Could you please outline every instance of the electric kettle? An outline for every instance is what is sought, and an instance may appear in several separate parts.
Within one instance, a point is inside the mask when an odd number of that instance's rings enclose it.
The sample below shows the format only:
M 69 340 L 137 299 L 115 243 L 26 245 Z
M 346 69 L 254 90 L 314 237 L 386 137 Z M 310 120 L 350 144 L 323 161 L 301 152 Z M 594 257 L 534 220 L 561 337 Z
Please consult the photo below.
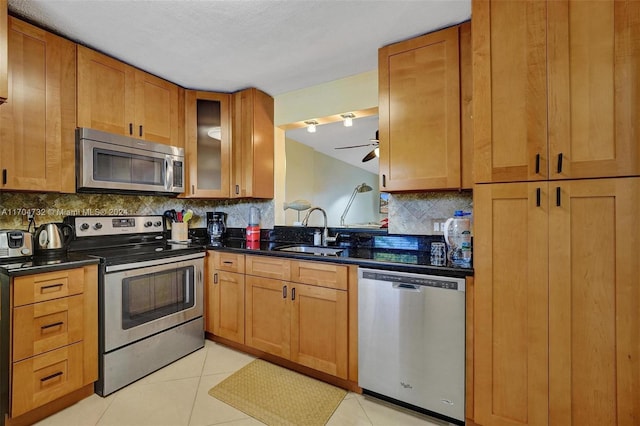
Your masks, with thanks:
M 73 227 L 67 224 L 61 223 L 49 223 L 39 226 L 35 233 L 34 240 L 34 251 L 36 255 L 56 255 L 66 253 L 69 245 L 73 237 Z

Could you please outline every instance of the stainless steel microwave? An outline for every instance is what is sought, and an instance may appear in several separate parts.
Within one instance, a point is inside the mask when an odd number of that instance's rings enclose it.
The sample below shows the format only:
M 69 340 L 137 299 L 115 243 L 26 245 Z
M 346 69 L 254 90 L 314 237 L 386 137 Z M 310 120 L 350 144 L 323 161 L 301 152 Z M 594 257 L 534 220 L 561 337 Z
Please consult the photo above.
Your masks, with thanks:
M 174 195 L 184 192 L 184 149 L 176 147 L 108 133 L 86 128 L 78 128 L 76 132 L 76 188 L 78 192 L 116 192 L 166 194 Z

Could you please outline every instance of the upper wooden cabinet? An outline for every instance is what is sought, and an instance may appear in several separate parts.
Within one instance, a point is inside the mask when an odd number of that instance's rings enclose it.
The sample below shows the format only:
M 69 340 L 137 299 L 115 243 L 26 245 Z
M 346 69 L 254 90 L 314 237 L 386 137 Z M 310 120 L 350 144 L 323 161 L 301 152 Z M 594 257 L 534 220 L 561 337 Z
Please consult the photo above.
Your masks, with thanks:
M 85 127 L 170 145 L 182 146 L 179 106 L 179 90 L 178 86 L 109 57 L 82 46 L 77 46 L 78 68 L 78 127 Z
M 471 79 L 470 69 L 461 71 L 461 65 L 470 68 L 470 61 L 461 59 L 460 54 L 470 55 L 470 23 L 463 24 L 384 47 L 379 50 L 379 112 L 380 186 L 383 191 L 406 191 L 440 189 L 458 189 L 462 187 L 461 174 L 461 135 L 470 136 L 470 132 L 461 131 L 461 114 L 462 88 L 469 92 L 470 85 L 460 79 Z M 466 105 L 462 114 L 470 114 L 468 92 Z M 463 122 L 468 125 L 470 116 Z M 466 186 L 470 187 L 470 182 L 465 182 Z
M 75 44 L 10 16 L 8 36 L 9 78 L 9 101 L 0 107 L 0 165 L 2 169 L 2 189 L 41 191 L 75 192 L 75 149 L 76 83 Z
M 7 51 L 8 43 L 7 39 L 8 35 L 7 28 L 8 28 L 7 11 L 7 0 L 0 0 L 0 104 L 6 100 L 8 96 L 8 60 Z
M 636 175 L 640 173 L 640 133 L 634 130 L 640 119 L 640 97 L 638 67 L 640 60 L 640 3 L 633 1 L 541 1 L 475 0 L 472 4 L 473 26 L 473 85 L 475 181 L 479 183 Z
M 227 94 L 198 91 L 185 90 L 185 151 L 187 167 L 186 172 L 186 193 L 182 195 L 186 197 L 209 198 L 229 198 L 230 158 L 230 132 L 231 128 L 230 111 L 231 95 Z
M 274 198 L 274 99 L 270 96 L 254 87 L 234 93 L 233 98 L 232 171 L 231 180 L 231 197 Z

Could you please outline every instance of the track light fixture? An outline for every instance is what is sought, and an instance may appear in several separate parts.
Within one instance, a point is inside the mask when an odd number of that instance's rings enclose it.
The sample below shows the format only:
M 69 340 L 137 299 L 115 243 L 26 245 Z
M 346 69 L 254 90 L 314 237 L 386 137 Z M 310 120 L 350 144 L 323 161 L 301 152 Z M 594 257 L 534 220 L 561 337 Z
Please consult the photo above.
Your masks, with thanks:
M 316 131 L 316 125 L 319 123 L 315 120 L 307 120 L 309 121 L 304 121 L 305 124 L 307 124 L 307 131 L 310 133 L 315 133 Z

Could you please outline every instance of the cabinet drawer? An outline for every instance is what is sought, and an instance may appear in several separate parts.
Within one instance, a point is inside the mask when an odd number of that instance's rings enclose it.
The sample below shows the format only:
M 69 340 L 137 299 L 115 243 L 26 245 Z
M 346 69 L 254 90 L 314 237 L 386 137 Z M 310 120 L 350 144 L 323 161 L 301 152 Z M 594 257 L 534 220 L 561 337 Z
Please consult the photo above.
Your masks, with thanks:
M 84 299 L 83 294 L 19 307 L 14 309 L 13 342 L 13 362 L 17 361 L 77 342 L 83 339 L 83 305 Z
M 83 363 L 82 364 L 83 343 L 79 342 L 41 355 L 18 362 L 13 364 L 11 417 L 15 417 L 54 400 L 82 387 Z
M 84 272 L 83 268 L 71 269 L 18 277 L 14 278 L 14 307 L 45 301 L 82 293 L 84 288 Z
M 291 281 L 296 282 L 343 290 L 347 290 L 348 275 L 346 266 L 322 262 L 291 261 Z
M 246 256 L 246 274 L 278 279 L 285 280 L 290 280 L 291 274 L 291 264 L 290 260 L 273 257 L 263 256 Z
M 238 254 L 222 252 L 213 252 L 213 261 L 214 269 L 223 271 L 239 273 L 245 273 L 245 256 L 242 254 Z

